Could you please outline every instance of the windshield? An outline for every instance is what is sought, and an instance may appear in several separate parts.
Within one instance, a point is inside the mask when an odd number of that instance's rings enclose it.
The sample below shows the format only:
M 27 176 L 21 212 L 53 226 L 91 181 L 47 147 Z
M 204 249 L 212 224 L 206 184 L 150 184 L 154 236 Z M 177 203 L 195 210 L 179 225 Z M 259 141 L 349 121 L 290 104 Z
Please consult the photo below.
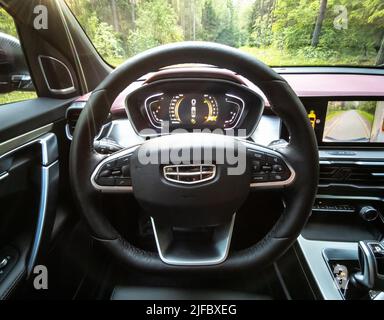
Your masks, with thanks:
M 110 65 L 117 66 L 128 58 L 147 49 L 167 43 L 191 40 L 211 41 L 232 46 L 249 53 L 271 66 L 319 66 L 323 65 L 384 66 L 384 0 L 378 0 L 159 0 L 65 0 L 100 54 Z

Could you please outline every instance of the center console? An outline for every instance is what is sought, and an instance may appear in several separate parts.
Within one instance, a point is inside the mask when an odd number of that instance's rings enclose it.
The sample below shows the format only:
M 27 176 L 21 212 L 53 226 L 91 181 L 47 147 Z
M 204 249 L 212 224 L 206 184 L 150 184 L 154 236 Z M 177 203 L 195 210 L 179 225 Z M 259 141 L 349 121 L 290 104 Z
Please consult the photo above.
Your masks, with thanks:
M 384 221 L 384 102 L 378 98 L 363 99 L 359 98 L 322 98 L 318 99 L 308 98 L 303 100 L 308 112 L 308 117 L 315 131 L 319 146 L 320 172 L 318 192 L 309 221 L 298 240 L 298 244 L 305 262 L 322 298 L 327 300 L 354 299 L 384 299 L 383 289 L 378 280 L 373 284 L 366 279 L 380 278 L 372 267 L 366 267 L 369 260 L 371 266 L 376 266 L 375 255 L 367 243 L 383 246 Z M 287 139 L 288 135 L 283 126 L 282 138 Z

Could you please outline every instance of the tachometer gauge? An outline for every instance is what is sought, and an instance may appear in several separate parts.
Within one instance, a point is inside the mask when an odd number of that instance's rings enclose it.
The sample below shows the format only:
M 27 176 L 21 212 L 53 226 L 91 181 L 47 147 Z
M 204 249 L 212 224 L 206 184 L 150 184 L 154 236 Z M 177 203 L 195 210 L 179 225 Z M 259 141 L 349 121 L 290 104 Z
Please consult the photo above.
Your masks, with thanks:
M 219 111 L 218 105 L 216 100 L 214 97 L 207 94 L 178 94 L 172 98 L 169 108 L 169 117 L 172 124 L 182 124 L 194 126 L 195 125 L 209 125 L 214 124 L 217 122 Z
M 162 120 L 163 121 L 166 119 L 167 113 L 167 107 L 163 105 L 164 100 L 164 96 L 163 93 L 158 93 L 160 94 L 156 94 L 149 97 L 145 100 L 145 107 L 148 117 L 149 118 L 152 125 L 157 128 L 161 128 L 162 124 Z
M 230 129 L 236 126 L 240 118 L 244 108 L 244 102 L 241 98 L 234 95 L 229 94 L 225 94 L 225 101 L 227 104 L 227 116 L 225 120 L 224 118 L 224 128 L 226 129 Z

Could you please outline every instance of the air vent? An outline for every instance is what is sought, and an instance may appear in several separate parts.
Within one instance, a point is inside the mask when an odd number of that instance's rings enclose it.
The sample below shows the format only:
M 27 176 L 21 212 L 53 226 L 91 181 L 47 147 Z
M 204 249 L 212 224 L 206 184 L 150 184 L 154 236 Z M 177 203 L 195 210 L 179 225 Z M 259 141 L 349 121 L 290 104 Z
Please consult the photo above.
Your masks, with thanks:
M 320 184 L 321 186 L 333 184 L 339 184 L 371 187 L 384 187 L 384 162 L 365 162 L 361 161 L 348 163 L 342 162 L 336 162 L 328 163 L 326 160 L 324 163 L 320 163 Z
M 67 123 L 66 127 L 66 131 L 67 137 L 71 140 L 72 140 L 73 134 L 79 117 L 81 112 L 84 108 L 85 102 L 75 102 L 67 109 L 66 118 Z

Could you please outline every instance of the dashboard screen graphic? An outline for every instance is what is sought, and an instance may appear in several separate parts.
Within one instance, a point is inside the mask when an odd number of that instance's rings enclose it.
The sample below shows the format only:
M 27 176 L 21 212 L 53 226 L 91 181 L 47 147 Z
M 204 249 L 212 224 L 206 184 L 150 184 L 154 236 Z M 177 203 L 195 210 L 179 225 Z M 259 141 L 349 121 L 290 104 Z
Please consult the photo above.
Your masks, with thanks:
M 384 142 L 384 101 L 329 101 L 326 114 L 322 140 L 323 142 L 338 143 L 336 142 L 359 143 L 380 143 Z
M 231 94 L 218 95 L 214 95 L 207 93 L 183 93 L 185 92 L 172 95 L 160 93 L 153 95 L 146 99 L 145 104 L 145 108 L 148 116 L 152 124 L 156 127 L 161 127 L 163 121 L 169 121 L 171 127 L 197 128 L 214 127 L 220 127 L 226 129 L 234 128 L 240 118 L 244 108 L 244 102 L 241 98 Z

